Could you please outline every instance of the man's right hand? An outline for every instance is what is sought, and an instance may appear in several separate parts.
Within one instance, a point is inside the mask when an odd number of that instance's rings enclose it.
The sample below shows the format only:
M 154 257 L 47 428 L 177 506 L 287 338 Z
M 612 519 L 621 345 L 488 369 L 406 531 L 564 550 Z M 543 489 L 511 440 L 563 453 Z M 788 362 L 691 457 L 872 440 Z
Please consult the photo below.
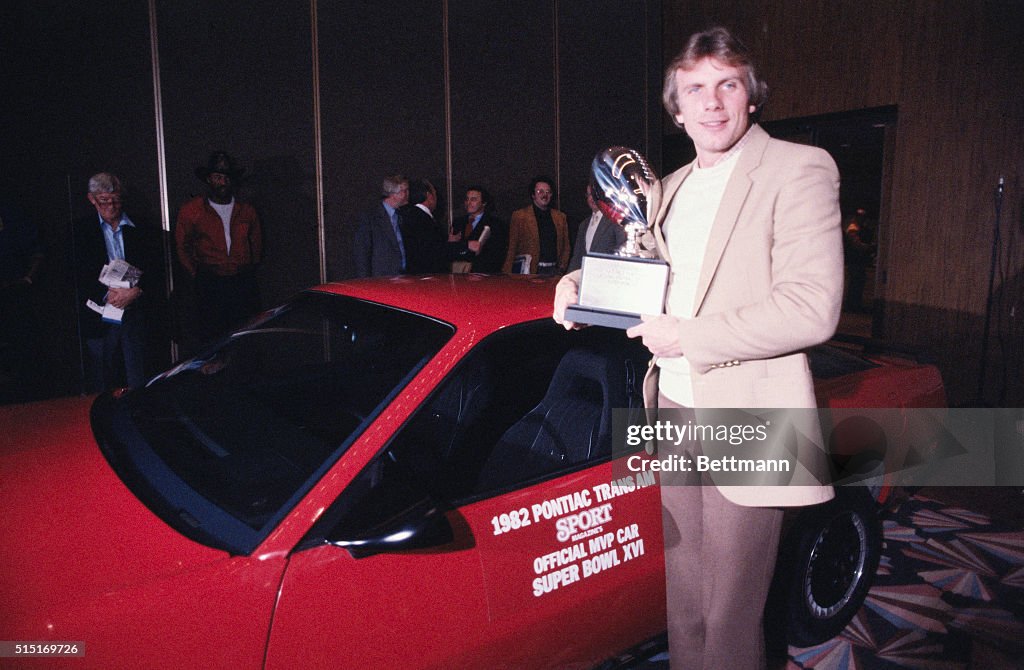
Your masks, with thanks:
M 553 314 L 553 319 L 558 323 L 562 325 L 568 330 L 579 328 L 574 322 L 566 320 L 564 316 L 566 308 L 578 302 L 578 278 L 580 273 L 577 271 L 566 275 L 560 280 L 556 287 Z
M 125 309 L 142 295 L 142 289 L 137 286 L 130 288 L 119 288 L 113 287 L 109 288 L 106 301 L 119 309 Z

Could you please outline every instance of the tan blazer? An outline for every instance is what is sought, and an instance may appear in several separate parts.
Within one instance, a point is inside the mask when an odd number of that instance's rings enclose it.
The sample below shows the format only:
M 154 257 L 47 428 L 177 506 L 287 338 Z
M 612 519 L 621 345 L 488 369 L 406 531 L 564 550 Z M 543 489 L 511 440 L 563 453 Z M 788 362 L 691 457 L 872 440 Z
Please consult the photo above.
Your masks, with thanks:
M 839 175 L 833 159 L 821 149 L 776 140 L 754 125 L 728 183 L 710 233 L 693 309 L 681 323 L 681 343 L 692 369 L 695 403 L 698 408 L 815 408 L 816 403 L 806 355 L 799 351 L 827 340 L 835 331 L 841 307 L 843 264 L 838 193 Z M 783 486 L 723 486 L 719 489 L 728 500 L 744 506 L 785 506 L 814 504 L 834 497 L 830 485 Z M 664 178 L 649 196 L 649 213 L 653 213 L 654 232 L 660 255 L 671 263 L 662 229 L 674 195 L 693 167 L 686 166 Z M 825 473 L 825 453 L 805 443 L 799 457 L 812 470 Z M 645 384 L 645 399 L 649 407 L 656 406 L 658 369 L 653 360 Z M 799 413 L 807 424 L 797 427 L 815 443 L 821 445 L 820 428 L 812 412 Z M 820 481 L 806 476 L 804 482 Z
M 537 220 L 532 205 L 513 211 L 510 222 L 508 249 L 502 271 L 509 274 L 517 255 L 531 254 L 530 274 L 536 274 L 540 255 L 540 244 Z M 557 264 L 560 272 L 564 272 L 569 262 L 571 253 L 566 215 L 560 211 L 553 208 L 550 210 L 556 233 L 557 253 Z

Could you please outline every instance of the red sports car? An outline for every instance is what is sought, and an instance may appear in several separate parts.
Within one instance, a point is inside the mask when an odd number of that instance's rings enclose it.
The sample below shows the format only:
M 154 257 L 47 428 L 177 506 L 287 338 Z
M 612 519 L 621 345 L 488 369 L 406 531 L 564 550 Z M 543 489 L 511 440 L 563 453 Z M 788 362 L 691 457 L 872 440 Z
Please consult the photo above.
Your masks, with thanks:
M 4 648 L 4 667 L 32 651 L 56 652 L 46 661 L 77 668 L 550 667 L 590 667 L 644 644 L 664 631 L 663 552 L 658 485 L 652 473 L 613 478 L 611 408 L 642 412 L 641 382 L 649 357 L 642 346 L 614 330 L 597 327 L 569 333 L 550 320 L 553 282 L 535 278 L 457 275 L 351 281 L 306 291 L 133 392 L 0 408 L 0 538 L 0 640 L 21 643 Z M 786 555 L 799 598 L 790 615 L 807 642 L 846 624 L 871 578 L 873 520 L 860 489 L 810 513 L 811 527 L 798 521 L 803 554 Z M 892 391 L 905 406 L 941 403 L 942 385 L 933 367 L 821 348 L 811 358 L 828 378 L 822 387 L 845 402 Z

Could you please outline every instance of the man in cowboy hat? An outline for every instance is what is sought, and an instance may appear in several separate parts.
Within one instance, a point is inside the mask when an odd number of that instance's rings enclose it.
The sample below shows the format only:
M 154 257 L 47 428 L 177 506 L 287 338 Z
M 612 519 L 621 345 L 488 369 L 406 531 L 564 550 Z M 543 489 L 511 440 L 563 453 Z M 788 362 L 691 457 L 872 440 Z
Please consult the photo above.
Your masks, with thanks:
M 204 339 L 221 334 L 237 323 L 249 317 L 259 309 L 260 300 L 254 269 L 261 258 L 262 242 L 259 218 L 252 206 L 234 199 L 235 188 L 244 172 L 226 152 L 218 151 L 211 154 L 206 165 L 196 168 L 195 175 L 207 184 L 208 195 L 195 197 L 183 205 L 178 215 L 175 237 L 178 260 L 193 279 L 201 335 Z

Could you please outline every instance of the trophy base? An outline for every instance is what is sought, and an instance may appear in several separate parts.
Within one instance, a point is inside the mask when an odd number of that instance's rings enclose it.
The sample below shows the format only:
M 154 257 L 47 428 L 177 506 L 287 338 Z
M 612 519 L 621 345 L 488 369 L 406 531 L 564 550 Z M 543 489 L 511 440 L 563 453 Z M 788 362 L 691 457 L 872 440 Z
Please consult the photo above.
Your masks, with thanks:
M 663 314 L 666 291 L 669 275 L 669 267 L 664 261 L 631 256 L 623 256 L 604 254 L 586 254 L 583 259 L 578 304 L 567 307 L 566 318 L 576 323 L 626 329 L 640 323 L 642 314 Z
M 565 319 L 571 322 L 620 329 L 624 330 L 641 323 L 641 316 L 637 314 L 583 306 L 578 304 L 568 306 L 565 311 Z

